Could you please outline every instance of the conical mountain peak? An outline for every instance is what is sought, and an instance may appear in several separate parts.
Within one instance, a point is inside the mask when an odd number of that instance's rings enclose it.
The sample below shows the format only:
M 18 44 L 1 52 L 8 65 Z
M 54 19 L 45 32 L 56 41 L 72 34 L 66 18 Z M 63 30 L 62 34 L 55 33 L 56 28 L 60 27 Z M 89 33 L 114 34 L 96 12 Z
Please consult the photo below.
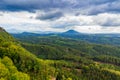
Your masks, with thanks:
M 69 30 L 64 33 L 68 34 L 80 34 L 80 33 L 74 30 Z

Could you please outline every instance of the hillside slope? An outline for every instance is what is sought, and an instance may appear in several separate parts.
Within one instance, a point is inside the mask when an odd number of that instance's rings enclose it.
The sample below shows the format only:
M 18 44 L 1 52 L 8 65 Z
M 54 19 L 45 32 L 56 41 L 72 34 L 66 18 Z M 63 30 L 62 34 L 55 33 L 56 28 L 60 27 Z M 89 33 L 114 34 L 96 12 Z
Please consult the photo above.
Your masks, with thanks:
M 60 61 L 59 67 L 66 70 L 66 69 L 78 71 L 77 73 L 81 74 L 79 75 L 77 75 L 78 80 L 81 78 L 82 78 L 82 80 L 101 80 L 101 74 L 101 73 L 104 75 L 107 75 L 102 72 L 102 68 L 108 71 L 107 74 L 111 69 L 113 70 L 117 70 L 119 73 L 119 68 L 118 66 L 120 65 L 119 61 L 120 61 L 119 57 L 120 55 L 120 48 L 118 47 L 107 45 L 93 44 L 89 43 L 79 40 L 77 40 L 66 38 L 54 36 L 27 36 L 23 38 L 18 39 L 23 43 L 21 43 L 24 48 L 25 48 L 34 54 L 38 56 L 37 57 L 45 59 L 57 60 Z M 94 71 L 95 68 L 95 72 L 100 70 L 100 73 L 97 74 L 96 78 L 95 77 L 91 77 L 85 78 L 88 76 L 93 76 L 94 72 L 93 73 L 88 75 L 85 73 L 83 78 L 84 68 L 85 70 L 86 66 L 90 69 L 87 70 L 89 74 L 89 70 L 91 70 L 91 64 Z M 80 71 L 82 71 L 82 75 L 81 73 L 78 72 Z M 75 73 L 71 71 L 73 74 L 71 75 L 75 74 Z M 109 74 L 110 79 L 112 80 L 112 79 Z M 108 80 L 106 79 L 102 79 L 103 80 Z M 101 68 L 101 69 L 98 68 L 102 67 Z M 68 72 L 70 73 L 71 72 L 67 71 Z M 75 77 L 74 75 L 73 79 Z M 66 63 L 67 61 L 67 65 Z M 96 69 L 97 67 L 97 71 Z M 90 73 L 92 73 L 91 71 Z M 99 75 L 99 79 L 98 77 Z M 76 78 L 75 80 L 77 80 Z M 64 61 L 66 62 L 63 62 Z M 63 67 L 60 67 L 61 66 Z M 110 67 L 111 66 L 113 67 Z M 108 69 L 110 70 L 107 70 Z
M 26 50 L 19 45 L 21 44 L 16 44 L 18 43 L 14 42 L 14 38 L 10 35 L 3 29 L 2 30 L 0 34 L 1 41 L 0 42 L 0 57 L 2 60 L 2 61 L 0 60 L 1 65 L 0 66 L 0 79 L 11 80 L 45 80 L 50 79 L 50 76 L 51 78 L 53 74 L 47 74 L 51 71 L 47 71 L 51 68 L 49 66 L 48 68 L 48 63 L 45 63 L 47 62 L 41 59 L 38 59 L 37 57 Z M 8 63 L 12 62 L 11 63 L 11 64 Z M 8 65 L 11 65 L 11 68 L 10 66 Z M 12 67 L 13 64 L 13 69 Z M 13 71 L 12 73 L 10 72 Z M 13 72 L 18 72 L 16 73 Z M 8 68 L 10 67 L 10 69 Z M 4 62 L 6 63 L 3 63 Z M 54 72 L 54 69 L 53 70 Z M 24 78 L 21 78 L 22 77 Z
M 120 68 L 115 62 L 111 61 L 113 63 L 107 63 L 102 61 L 101 59 L 101 62 L 99 62 L 101 58 L 103 61 L 105 56 L 97 57 L 98 56 L 93 57 L 95 58 L 88 56 L 92 54 L 91 53 L 87 54 L 85 54 L 89 52 L 84 52 L 87 50 L 91 50 L 92 48 L 91 46 L 85 43 L 84 43 L 79 46 L 77 44 L 79 44 L 79 41 L 76 43 L 76 40 L 71 40 L 65 39 L 58 38 L 56 39 L 56 36 L 53 40 L 53 38 L 47 37 L 44 40 L 44 37 L 43 37 L 38 40 L 43 40 L 37 45 L 36 45 L 37 43 L 33 40 L 37 40 L 38 39 L 31 40 L 36 43 L 36 44 L 26 43 L 21 44 L 27 47 L 26 48 L 25 50 L 19 43 L 15 42 L 14 43 L 14 38 L 12 38 L 6 31 L 2 31 L 4 32 L 0 33 L 1 37 L 0 46 L 0 80 L 54 80 L 52 79 L 57 80 L 120 80 Z M 45 54 L 43 57 L 43 55 L 38 58 L 33 54 L 26 50 L 27 48 L 31 49 L 34 53 L 36 50 L 40 50 L 40 52 Z M 119 62 L 117 57 L 114 57 L 110 56 L 109 58 L 118 62 Z M 85 50 L 80 52 L 79 49 L 84 50 L 85 47 Z M 6 34 L 8 35 L 4 35 L 4 39 L 2 34 Z M 40 59 L 44 57 L 46 60 Z M 11 38 L 11 40 L 7 40 L 9 39 L 10 36 Z M 53 59 L 54 57 L 54 60 L 50 60 L 48 59 Z M 55 43 L 54 40 L 55 39 L 56 41 Z M 46 58 L 46 56 L 48 56 L 47 59 Z M 25 40 L 28 41 L 29 43 L 29 40 Z M 99 51 L 99 46 L 98 49 Z

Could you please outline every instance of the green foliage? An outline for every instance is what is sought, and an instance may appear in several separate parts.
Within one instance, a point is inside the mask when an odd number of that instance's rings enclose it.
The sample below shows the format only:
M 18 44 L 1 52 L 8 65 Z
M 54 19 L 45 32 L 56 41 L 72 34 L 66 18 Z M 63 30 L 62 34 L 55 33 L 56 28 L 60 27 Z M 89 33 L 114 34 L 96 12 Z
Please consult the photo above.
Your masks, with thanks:
M 4 64 L 0 63 L 0 78 L 4 78 L 3 77 L 7 78 L 8 75 L 9 77 L 9 71 L 5 66 Z
M 120 59 L 117 57 L 110 56 L 106 55 L 99 55 L 101 56 L 97 56 L 93 58 L 93 60 L 98 61 L 105 63 L 107 63 L 117 65 L 119 66 L 120 64 Z
M 5 56 L 1 61 L 6 67 L 7 69 L 8 67 L 9 72 L 12 73 L 18 72 L 17 71 L 17 69 L 14 65 L 11 59 Z
M 2 30 L 0 34 L 0 80 L 120 80 L 120 68 L 119 66 L 120 48 L 108 45 L 103 45 L 91 44 L 83 41 L 70 39 L 59 37 L 54 36 L 46 37 L 37 37 L 31 36 L 33 37 L 26 36 L 25 38 L 21 38 L 21 41 L 23 41 L 22 46 L 24 47 L 21 47 L 19 43 L 15 42 L 13 38 L 7 33 L 3 30 Z M 29 53 L 32 52 L 33 54 Z
M 54 55 L 55 57 L 58 56 L 59 56 L 60 59 L 62 55 L 65 54 L 73 54 L 78 56 L 78 55 L 82 56 L 86 56 L 87 54 L 87 56 L 91 55 L 93 56 L 103 54 L 120 57 L 120 48 L 118 47 L 107 45 L 103 45 L 91 44 L 80 40 L 76 40 L 70 39 L 59 37 L 52 36 L 48 37 L 32 37 L 28 36 L 26 39 L 26 37 L 24 38 L 20 38 L 20 42 L 21 41 L 23 42 L 22 46 L 31 52 L 37 55 L 38 56 L 40 56 L 40 58 L 53 58 L 51 59 L 55 58 L 52 56 L 50 55 Z M 49 56 L 46 56 L 47 55 Z M 58 60 L 58 57 L 57 58 Z
M 111 80 L 115 78 L 116 80 L 120 80 L 119 79 L 114 77 L 120 77 L 113 74 L 116 74 L 109 71 L 103 70 L 103 68 L 106 68 L 111 70 L 115 70 L 115 69 L 119 70 L 119 68 L 117 67 L 111 67 L 114 66 L 119 65 L 119 59 L 116 57 L 119 57 L 120 55 L 119 56 L 120 51 L 119 47 L 116 47 L 108 45 L 104 45 L 92 44 L 77 40 L 70 39 L 58 37 L 51 36 L 53 37 L 35 37 L 31 39 L 29 39 L 30 37 L 25 38 L 20 41 L 24 42 L 22 44 L 22 46 L 31 52 L 35 54 L 40 58 L 47 59 L 51 59 L 56 60 L 51 65 L 57 69 L 58 74 L 56 75 L 56 79 L 61 80 L 65 80 L 70 78 L 76 80 Z M 110 64 L 113 66 L 108 66 L 108 64 Z M 100 64 L 104 63 L 104 66 Z M 115 76 L 109 77 L 112 75 L 114 75 Z M 101 62 L 103 63 L 98 63 Z M 108 76 L 107 74 L 108 72 Z M 98 62 L 95 62 L 96 61 Z
M 29 79 L 34 80 L 49 80 L 53 75 L 54 77 L 54 72 L 51 71 L 55 71 L 54 68 L 52 68 L 47 64 L 50 64 L 45 61 L 40 59 L 39 59 L 34 55 L 29 52 L 20 46 L 19 43 L 15 42 L 14 41 L 14 40 L 9 34 L 4 31 L 0 33 L 0 39 L 1 37 L 0 42 L 1 40 L 0 45 L 0 58 L 2 58 L 0 62 L 0 79 L 11 80 L 31 80 Z M 49 70 L 51 69 L 53 70 Z M 53 74 L 50 74 L 51 73 Z
M 0 78 L 0 80 L 6 80 L 4 78 Z
M 29 75 L 26 74 L 18 71 L 16 67 L 14 65 L 11 59 L 5 56 L 4 58 L 0 60 L 0 80 L 5 80 L 3 79 L 8 80 L 30 80 L 30 79 Z
M 30 78 L 27 74 L 19 72 L 16 73 L 15 73 L 11 76 L 11 80 L 30 80 Z

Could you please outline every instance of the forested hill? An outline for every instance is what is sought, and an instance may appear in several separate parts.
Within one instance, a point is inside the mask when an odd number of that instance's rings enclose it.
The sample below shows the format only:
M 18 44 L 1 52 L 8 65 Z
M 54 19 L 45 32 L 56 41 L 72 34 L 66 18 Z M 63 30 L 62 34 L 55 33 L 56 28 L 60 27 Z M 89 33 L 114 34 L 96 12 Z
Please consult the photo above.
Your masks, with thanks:
M 50 67 L 49 65 L 52 61 L 51 62 L 40 59 L 39 59 L 34 55 L 29 52 L 20 46 L 20 44 L 16 42 L 14 42 L 14 38 L 5 31 L 4 29 L 0 28 L 0 80 L 48 80 L 53 78 L 55 73 L 53 72 L 55 71 L 54 67 Z
M 107 46 L 102 45 L 98 45 L 92 46 L 95 44 L 91 44 L 84 42 L 78 41 L 70 39 L 55 37 L 41 37 L 33 38 L 29 37 L 25 38 L 22 42 L 13 41 L 16 40 L 3 29 L 1 29 L 0 38 L 0 80 L 120 80 L 120 69 L 119 64 L 120 66 L 120 59 L 116 56 L 119 55 L 119 47 Z M 114 50 L 114 53 L 110 52 Z M 98 53 L 94 52 L 98 51 Z M 56 42 L 53 41 L 57 40 L 56 41 Z M 35 41 L 38 40 L 40 41 Z M 29 53 L 32 52 L 34 53 Z M 102 54 L 105 53 L 107 54 Z
M 0 40 L 9 41 L 15 41 L 15 40 L 10 34 L 5 31 L 6 30 L 1 27 L 0 28 Z

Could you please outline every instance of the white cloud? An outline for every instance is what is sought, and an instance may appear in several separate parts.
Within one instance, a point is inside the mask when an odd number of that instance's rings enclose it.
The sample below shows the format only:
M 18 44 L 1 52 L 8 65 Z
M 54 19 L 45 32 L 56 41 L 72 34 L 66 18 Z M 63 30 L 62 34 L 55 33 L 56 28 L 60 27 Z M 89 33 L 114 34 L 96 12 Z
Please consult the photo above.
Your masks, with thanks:
M 53 20 L 49 21 L 44 21 L 36 19 L 35 18 L 37 15 L 43 13 L 42 11 L 39 11 L 35 13 L 25 12 L 27 11 L 24 11 L 20 12 L 0 12 L 1 16 L 0 17 L 0 26 L 4 27 L 7 31 L 12 32 L 18 31 L 21 32 L 26 31 L 30 32 L 41 31 L 50 31 L 63 32 L 70 29 L 74 29 L 80 32 L 91 33 L 120 33 L 119 30 L 120 32 L 120 14 L 104 13 L 103 13 L 96 15 L 80 15 L 76 16 L 73 14 L 69 13 L 65 13 L 64 16 L 56 20 L 52 21 Z
M 78 31 L 82 32 L 83 33 L 92 33 L 90 34 L 95 33 L 120 33 L 119 30 L 120 32 L 120 27 L 104 27 L 96 25 L 97 26 L 93 25 L 95 26 L 75 26 L 75 30 Z
M 117 26 L 120 27 L 120 14 L 112 14 L 108 13 L 110 14 L 106 13 L 102 13 L 104 14 L 100 14 L 93 17 L 93 21 L 96 22 L 94 23 L 102 26 L 113 27 Z

